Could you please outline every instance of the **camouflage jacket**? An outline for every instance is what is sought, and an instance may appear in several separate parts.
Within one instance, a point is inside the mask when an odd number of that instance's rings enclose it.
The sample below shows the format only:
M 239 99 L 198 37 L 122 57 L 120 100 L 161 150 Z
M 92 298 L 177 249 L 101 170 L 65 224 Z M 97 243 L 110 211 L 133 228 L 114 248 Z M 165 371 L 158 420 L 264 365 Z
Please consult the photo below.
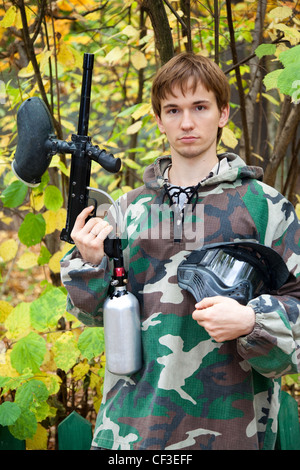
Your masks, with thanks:
M 128 272 L 129 289 L 138 297 L 141 307 L 141 322 L 143 353 L 143 368 L 133 376 L 117 376 L 106 371 L 102 404 L 98 416 L 92 445 L 112 449 L 148 449 L 175 450 L 229 449 L 235 450 L 273 449 L 275 445 L 282 375 L 299 372 L 299 316 L 300 226 L 292 205 L 274 189 L 262 183 L 263 172 L 259 167 L 247 167 L 239 156 L 224 153 L 229 162 L 228 170 L 203 181 L 194 197 L 192 213 L 187 215 L 190 230 L 178 232 L 175 227 L 180 224 L 172 211 L 167 210 L 170 204 L 164 189 L 163 170 L 171 160 L 163 156 L 145 170 L 143 186 L 124 195 L 119 201 L 123 216 L 123 243 L 125 266 Z M 262 295 L 248 302 L 256 312 L 256 325 L 250 334 L 232 341 L 217 343 L 191 317 L 195 302 L 191 294 L 178 286 L 176 275 L 178 265 L 191 250 L 204 244 L 249 239 L 274 248 L 284 259 L 291 273 L 287 284 L 272 295 Z M 61 263 L 62 282 L 68 291 L 68 310 L 88 325 L 101 325 L 103 301 L 107 295 L 111 274 L 109 260 L 105 257 L 98 267 L 83 262 L 76 248 L 67 254 Z M 155 217 L 154 206 L 167 208 L 161 217 Z

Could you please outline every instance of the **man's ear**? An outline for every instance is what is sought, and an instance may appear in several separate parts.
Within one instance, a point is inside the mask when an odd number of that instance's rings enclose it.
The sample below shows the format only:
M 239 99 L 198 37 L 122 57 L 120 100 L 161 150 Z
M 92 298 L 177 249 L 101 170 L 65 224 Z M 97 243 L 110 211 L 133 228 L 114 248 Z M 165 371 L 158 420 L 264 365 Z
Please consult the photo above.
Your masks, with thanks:
M 163 133 L 164 135 L 165 131 L 165 130 L 162 122 L 160 117 L 157 115 L 155 115 L 156 120 L 158 127 L 162 134 Z
M 230 107 L 228 103 L 221 111 L 220 115 L 219 126 L 217 127 L 221 128 L 225 127 L 228 121 L 230 112 Z

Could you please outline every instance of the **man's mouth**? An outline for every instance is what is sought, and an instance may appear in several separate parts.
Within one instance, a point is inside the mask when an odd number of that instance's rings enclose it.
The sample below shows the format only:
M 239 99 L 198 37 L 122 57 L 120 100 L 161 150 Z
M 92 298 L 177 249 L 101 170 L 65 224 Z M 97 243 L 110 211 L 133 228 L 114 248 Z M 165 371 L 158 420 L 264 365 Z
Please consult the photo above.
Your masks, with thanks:
M 191 136 L 189 135 L 185 135 L 187 136 L 183 136 L 179 138 L 180 141 L 184 143 L 193 143 L 197 141 L 198 139 L 198 137 L 191 135 Z

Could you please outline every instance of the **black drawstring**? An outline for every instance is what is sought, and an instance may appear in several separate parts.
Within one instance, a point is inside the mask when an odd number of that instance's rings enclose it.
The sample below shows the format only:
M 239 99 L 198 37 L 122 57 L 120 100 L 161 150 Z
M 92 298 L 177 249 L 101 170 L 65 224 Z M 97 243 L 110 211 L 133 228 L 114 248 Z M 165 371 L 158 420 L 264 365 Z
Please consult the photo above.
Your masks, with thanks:
M 180 195 L 184 193 L 186 197 L 186 201 L 184 205 L 189 204 L 194 196 L 196 195 L 195 202 L 194 200 L 192 210 L 194 210 L 196 203 L 197 205 L 198 199 L 198 190 L 201 185 L 199 182 L 196 186 L 182 187 L 177 186 L 168 184 L 169 183 L 164 183 L 165 195 L 164 193 L 163 200 L 164 203 L 165 196 L 168 196 L 170 203 L 173 204 L 180 205 Z

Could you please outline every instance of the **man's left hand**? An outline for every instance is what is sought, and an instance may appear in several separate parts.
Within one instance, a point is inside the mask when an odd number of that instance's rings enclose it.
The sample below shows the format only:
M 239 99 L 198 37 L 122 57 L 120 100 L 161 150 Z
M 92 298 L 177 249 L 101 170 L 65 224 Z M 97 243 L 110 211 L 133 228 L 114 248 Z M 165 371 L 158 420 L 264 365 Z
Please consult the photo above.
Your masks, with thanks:
M 251 306 L 244 306 L 240 304 L 235 300 L 231 298 L 219 296 L 205 298 L 195 305 L 196 309 L 192 315 L 193 319 L 197 321 L 209 334 L 216 342 L 221 342 L 235 339 L 241 336 L 249 334 L 253 330 L 255 323 L 255 313 Z

